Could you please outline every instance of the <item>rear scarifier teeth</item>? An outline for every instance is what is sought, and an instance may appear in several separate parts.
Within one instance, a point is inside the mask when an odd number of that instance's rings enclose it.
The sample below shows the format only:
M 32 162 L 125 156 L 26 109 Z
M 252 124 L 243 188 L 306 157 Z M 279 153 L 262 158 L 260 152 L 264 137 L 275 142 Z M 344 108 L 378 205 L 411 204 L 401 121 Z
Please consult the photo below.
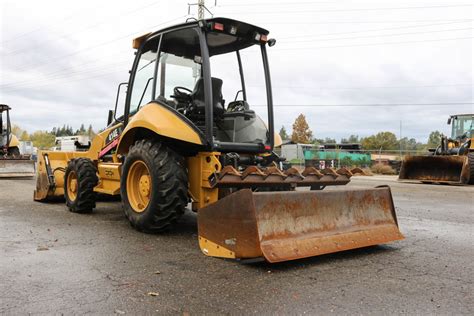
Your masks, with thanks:
M 362 169 L 358 167 L 356 167 L 351 169 L 351 173 L 354 175 L 358 175 L 367 176 L 368 174 Z
M 226 166 L 220 171 L 216 185 L 219 187 L 261 187 L 277 185 L 290 188 L 297 186 L 310 186 L 319 185 L 323 186 L 332 185 L 343 185 L 348 183 L 354 174 L 346 168 L 335 169 L 327 168 L 320 170 L 313 167 L 306 167 L 301 174 L 296 168 L 292 167 L 284 172 L 274 165 L 263 169 L 256 166 L 248 166 L 242 173 L 231 166 Z

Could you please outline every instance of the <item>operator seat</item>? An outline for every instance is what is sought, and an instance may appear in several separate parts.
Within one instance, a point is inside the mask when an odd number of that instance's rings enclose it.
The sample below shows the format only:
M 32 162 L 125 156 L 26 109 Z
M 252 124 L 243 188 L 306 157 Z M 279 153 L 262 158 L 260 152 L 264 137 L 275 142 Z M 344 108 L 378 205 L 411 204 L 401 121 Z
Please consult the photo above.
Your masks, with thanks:
M 212 94 L 213 98 L 212 102 L 213 110 L 214 115 L 218 116 L 222 116 L 225 111 L 224 106 L 224 101 L 222 93 L 222 88 L 223 82 L 221 79 L 212 77 L 211 79 L 212 87 Z M 205 106 L 204 87 L 204 81 L 201 77 L 196 83 L 193 91 L 190 96 L 191 96 L 193 104 L 197 107 L 199 113 L 204 113 Z

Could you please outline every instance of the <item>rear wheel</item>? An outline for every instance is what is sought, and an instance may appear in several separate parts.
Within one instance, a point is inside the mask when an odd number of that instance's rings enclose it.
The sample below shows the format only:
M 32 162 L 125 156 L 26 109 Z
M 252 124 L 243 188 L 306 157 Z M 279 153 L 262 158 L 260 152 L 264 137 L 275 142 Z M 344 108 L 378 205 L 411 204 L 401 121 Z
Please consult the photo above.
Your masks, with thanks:
M 474 185 L 474 152 L 470 152 L 472 153 L 468 153 L 468 157 L 469 173 L 469 179 L 468 183 L 472 185 Z
M 77 158 L 69 161 L 66 170 L 64 178 L 64 194 L 67 207 L 71 212 L 80 213 L 90 213 L 95 208 L 96 194 L 93 190 L 98 182 L 97 171 L 95 165 L 90 159 L 84 158 Z
M 11 147 L 9 148 L 8 149 L 8 155 L 14 158 L 19 158 L 21 155 L 18 147 Z
M 187 194 L 188 182 L 184 158 L 159 142 L 150 140 L 139 140 L 131 147 L 124 164 L 121 181 L 121 193 L 125 215 L 135 229 L 143 232 L 152 233 L 164 231 L 170 228 L 183 214 L 188 200 Z

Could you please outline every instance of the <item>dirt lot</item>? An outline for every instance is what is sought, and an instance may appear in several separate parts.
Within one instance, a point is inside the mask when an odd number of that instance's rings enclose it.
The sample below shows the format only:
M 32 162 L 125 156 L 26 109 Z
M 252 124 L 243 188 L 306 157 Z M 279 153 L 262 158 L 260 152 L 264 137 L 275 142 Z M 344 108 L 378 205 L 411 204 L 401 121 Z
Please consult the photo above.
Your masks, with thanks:
M 374 314 L 398 313 L 419 314 L 474 314 L 474 187 L 464 187 L 397 183 L 394 177 L 355 177 L 348 187 L 372 187 L 382 184 L 391 184 L 401 229 L 407 239 L 391 244 L 279 264 L 248 264 L 206 257 L 200 253 L 196 236 L 196 217 L 189 211 L 174 232 L 164 235 L 146 235 L 133 230 L 123 216 L 119 202 L 100 202 L 94 214 L 80 215 L 68 212 L 63 204 L 45 204 L 32 202 L 33 180 L 0 180 L 0 314 L 80 314 L 84 313 L 105 314 L 321 314 L 329 313 Z

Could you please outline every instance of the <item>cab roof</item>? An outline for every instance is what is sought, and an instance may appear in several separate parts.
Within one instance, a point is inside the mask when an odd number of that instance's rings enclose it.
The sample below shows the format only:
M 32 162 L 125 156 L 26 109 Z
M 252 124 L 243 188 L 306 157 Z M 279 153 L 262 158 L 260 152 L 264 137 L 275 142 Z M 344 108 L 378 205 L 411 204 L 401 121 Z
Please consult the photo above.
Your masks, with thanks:
M 7 110 L 11 110 L 11 109 L 8 105 L 4 104 L 0 104 L 0 112 L 7 111 Z
M 474 116 L 474 114 L 456 114 L 454 115 L 450 115 L 451 118 L 454 118 L 459 116 L 463 117 L 461 116 Z
M 145 34 L 133 40 L 133 48 L 139 48 L 141 44 L 161 33 L 166 33 L 170 31 L 183 29 L 194 26 L 203 26 L 212 32 L 212 26 L 217 23 L 222 25 L 224 29 L 222 32 L 214 34 L 223 34 L 233 38 L 235 40 L 223 40 L 224 36 L 221 36 L 219 40 L 215 39 L 214 41 L 209 38 L 208 39 L 209 54 L 212 56 L 246 48 L 256 43 L 251 41 L 257 33 L 261 35 L 268 35 L 269 31 L 260 27 L 256 26 L 240 21 L 227 18 L 218 17 L 199 21 L 195 20 L 175 25 L 150 33 Z M 186 34 L 176 35 L 176 41 L 186 45 L 193 46 L 191 43 L 185 43 L 182 41 L 186 41 Z M 196 50 L 193 54 L 200 55 Z M 231 30 L 237 33 L 233 34 L 232 35 Z

